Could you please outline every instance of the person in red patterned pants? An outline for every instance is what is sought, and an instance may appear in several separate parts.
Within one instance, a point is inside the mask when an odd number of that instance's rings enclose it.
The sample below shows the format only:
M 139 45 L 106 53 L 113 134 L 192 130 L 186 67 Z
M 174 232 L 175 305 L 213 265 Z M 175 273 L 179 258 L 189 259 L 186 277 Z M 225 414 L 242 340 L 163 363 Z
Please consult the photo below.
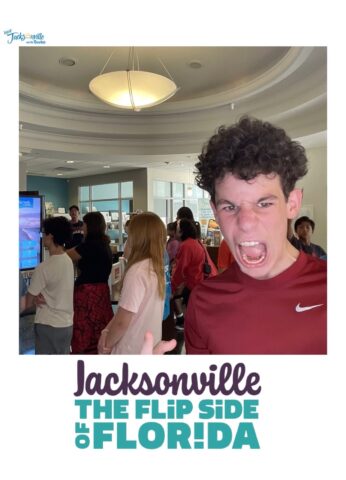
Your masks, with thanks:
M 77 263 L 79 274 L 75 282 L 74 297 L 73 335 L 71 345 L 72 354 L 97 354 L 97 344 L 102 331 L 113 316 L 108 281 L 112 266 L 112 256 L 109 237 L 105 234 L 106 226 L 103 215 L 99 212 L 90 212 L 83 217 L 83 227 L 85 240 L 73 249 L 67 250 L 67 254 Z

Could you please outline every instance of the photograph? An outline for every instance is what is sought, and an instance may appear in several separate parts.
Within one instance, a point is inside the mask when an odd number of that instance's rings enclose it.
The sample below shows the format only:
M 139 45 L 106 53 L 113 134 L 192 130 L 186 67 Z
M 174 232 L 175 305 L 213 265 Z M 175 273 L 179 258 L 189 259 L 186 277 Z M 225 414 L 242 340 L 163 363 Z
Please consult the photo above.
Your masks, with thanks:
M 146 331 L 152 332 L 155 342 L 175 340 L 171 354 L 327 354 L 327 47 L 54 47 L 23 46 L 19 48 L 19 93 L 20 203 L 33 191 L 35 203 L 51 207 L 37 214 L 41 221 L 42 240 L 20 237 L 20 263 L 27 288 L 24 326 L 20 332 L 20 353 L 39 354 L 140 354 Z M 57 240 L 44 224 L 61 210 L 68 212 L 72 238 Z M 124 262 L 123 276 L 111 281 L 112 267 Z M 67 265 L 75 283 L 68 292 Z M 55 262 L 63 265 L 58 282 Z M 20 209 L 22 224 L 27 214 L 27 208 Z M 31 341 L 28 337 L 27 323 L 31 323 Z

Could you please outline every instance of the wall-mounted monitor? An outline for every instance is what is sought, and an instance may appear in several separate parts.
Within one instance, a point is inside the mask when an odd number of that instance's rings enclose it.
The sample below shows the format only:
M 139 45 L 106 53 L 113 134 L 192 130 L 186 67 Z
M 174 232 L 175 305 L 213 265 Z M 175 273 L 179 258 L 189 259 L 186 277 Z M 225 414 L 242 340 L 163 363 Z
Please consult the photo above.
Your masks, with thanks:
M 30 192 L 20 192 L 19 197 L 19 270 L 30 270 L 35 268 L 42 260 L 42 223 L 44 215 L 43 208 L 43 196 L 33 194 Z

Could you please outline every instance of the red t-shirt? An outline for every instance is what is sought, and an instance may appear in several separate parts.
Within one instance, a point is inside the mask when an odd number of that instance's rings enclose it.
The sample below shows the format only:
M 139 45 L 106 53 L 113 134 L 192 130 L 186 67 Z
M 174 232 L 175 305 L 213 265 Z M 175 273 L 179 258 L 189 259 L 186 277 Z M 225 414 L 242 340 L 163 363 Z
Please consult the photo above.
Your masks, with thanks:
M 225 272 L 196 286 L 190 297 L 185 322 L 185 335 L 186 353 L 191 354 L 325 354 L 327 350 L 327 297 L 326 272 L 327 262 L 301 252 L 293 265 L 277 276 L 266 280 L 257 280 L 243 273 L 235 261 Z
M 173 269 L 172 280 L 172 291 L 174 292 L 180 284 L 184 283 L 186 287 L 191 290 L 206 277 L 203 272 L 203 265 L 207 257 L 208 262 L 211 267 L 211 272 L 209 276 L 217 275 L 217 270 L 208 253 L 205 247 L 197 240 L 189 238 L 181 242 L 178 252 L 175 259 L 175 265 Z
M 225 240 L 223 239 L 219 247 L 218 254 L 217 265 L 219 269 L 226 269 L 233 263 L 234 259 L 234 258 Z

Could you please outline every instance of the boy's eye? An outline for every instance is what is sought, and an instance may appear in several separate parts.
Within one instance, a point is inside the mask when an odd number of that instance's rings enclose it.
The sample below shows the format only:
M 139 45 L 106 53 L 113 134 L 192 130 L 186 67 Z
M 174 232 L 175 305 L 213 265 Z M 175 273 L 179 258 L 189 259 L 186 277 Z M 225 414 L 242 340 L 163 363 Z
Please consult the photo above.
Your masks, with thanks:
M 236 206 L 233 204 L 228 204 L 223 207 L 222 206 L 222 210 L 229 212 L 234 212 L 236 210 Z
M 271 206 L 272 204 L 272 202 L 259 202 L 258 205 L 260 208 L 267 208 Z

